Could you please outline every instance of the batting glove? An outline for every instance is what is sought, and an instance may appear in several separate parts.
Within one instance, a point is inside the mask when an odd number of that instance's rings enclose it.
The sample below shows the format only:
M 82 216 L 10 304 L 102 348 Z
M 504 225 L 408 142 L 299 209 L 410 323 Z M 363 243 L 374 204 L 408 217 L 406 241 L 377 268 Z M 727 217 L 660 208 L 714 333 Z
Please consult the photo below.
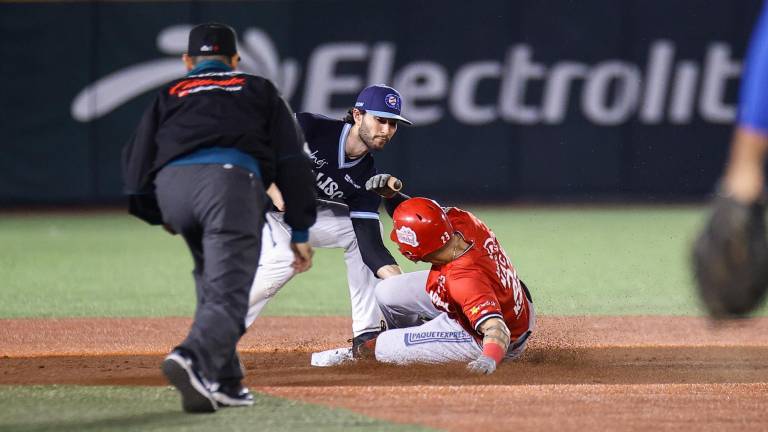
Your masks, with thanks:
M 485 355 L 481 355 L 476 359 L 469 363 L 468 362 L 467 368 L 471 373 L 482 374 L 489 374 L 493 373 L 496 369 L 496 361 L 493 359 Z
M 390 174 L 378 174 L 368 179 L 365 185 L 366 190 L 375 192 L 381 196 L 387 198 L 391 197 L 395 193 L 387 185 L 388 180 L 392 177 Z

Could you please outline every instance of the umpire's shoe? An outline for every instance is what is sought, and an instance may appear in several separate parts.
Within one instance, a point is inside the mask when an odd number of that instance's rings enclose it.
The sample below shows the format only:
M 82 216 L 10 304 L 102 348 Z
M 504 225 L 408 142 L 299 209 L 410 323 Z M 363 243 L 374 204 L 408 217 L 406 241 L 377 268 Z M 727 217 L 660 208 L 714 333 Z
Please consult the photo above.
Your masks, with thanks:
M 182 406 L 184 411 L 192 413 L 208 413 L 215 412 L 218 406 L 212 395 L 207 382 L 194 367 L 193 361 L 180 350 L 174 350 L 165 359 L 162 364 L 162 372 L 174 387 L 181 393 L 182 401 Z
M 239 382 L 231 383 L 215 384 L 212 387 L 212 396 L 220 407 L 241 407 L 252 406 L 254 403 L 254 398 L 248 388 L 244 386 Z

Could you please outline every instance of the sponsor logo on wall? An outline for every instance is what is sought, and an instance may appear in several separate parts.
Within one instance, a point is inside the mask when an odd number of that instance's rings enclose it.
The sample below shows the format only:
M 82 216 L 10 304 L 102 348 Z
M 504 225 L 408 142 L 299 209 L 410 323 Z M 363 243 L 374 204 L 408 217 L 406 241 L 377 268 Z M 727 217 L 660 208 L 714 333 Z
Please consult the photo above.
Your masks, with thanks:
M 300 85 L 303 90 L 301 102 L 292 104 L 300 111 L 318 112 L 334 117 L 342 117 L 349 105 L 337 106 L 331 102 L 347 96 L 351 102 L 359 90 L 370 83 L 389 83 L 404 95 L 404 115 L 422 127 L 449 118 L 465 125 L 482 125 L 498 122 L 520 125 L 555 125 L 577 116 L 595 125 L 610 126 L 636 121 L 645 124 L 687 124 L 698 118 L 710 123 L 731 123 L 735 117 L 735 106 L 725 100 L 728 86 L 735 83 L 741 73 L 741 61 L 734 59 L 730 44 L 715 41 L 708 45 L 702 58 L 681 58 L 677 56 L 675 43 L 666 39 L 649 42 L 646 64 L 638 64 L 619 59 L 605 59 L 592 64 L 575 60 L 563 60 L 546 63 L 536 58 L 534 45 L 516 44 L 500 49 L 498 58 L 467 62 L 451 70 L 436 59 L 422 58 L 409 60 L 396 69 L 397 44 L 390 42 L 370 42 L 353 41 L 322 43 L 314 47 L 305 62 L 292 58 L 282 59 L 269 35 L 259 28 L 247 28 L 239 45 L 242 71 L 272 79 L 288 100 L 295 96 Z M 170 56 L 141 63 L 110 73 L 84 88 L 72 101 L 71 114 L 77 121 L 88 122 L 106 115 L 132 99 L 184 74 L 179 55 L 185 51 L 189 25 L 167 27 L 158 34 L 157 47 L 160 53 Z M 480 84 L 496 88 L 494 100 L 478 97 Z M 367 73 L 340 72 L 340 64 L 355 64 Z

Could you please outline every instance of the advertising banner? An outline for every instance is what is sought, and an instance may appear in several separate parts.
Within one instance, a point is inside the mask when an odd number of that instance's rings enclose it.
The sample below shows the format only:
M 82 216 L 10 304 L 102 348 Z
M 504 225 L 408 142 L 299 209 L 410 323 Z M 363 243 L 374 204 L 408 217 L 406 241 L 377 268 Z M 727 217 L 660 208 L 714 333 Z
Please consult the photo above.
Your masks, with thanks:
M 109 203 L 121 199 L 119 153 L 159 86 L 185 73 L 180 57 L 185 50 L 188 31 L 196 23 L 218 20 L 236 28 L 243 71 L 272 78 L 294 109 L 341 117 L 365 85 L 384 82 L 397 88 L 404 97 L 404 114 L 415 126 L 401 127 L 386 150 L 375 155 L 380 170 L 404 178 L 407 192 L 448 200 L 468 200 L 500 203 L 531 200 L 668 200 L 701 198 L 711 190 L 722 168 L 735 115 L 740 71 L 751 29 L 762 4 L 758 1 L 644 0 L 598 0 L 486 1 L 476 4 L 453 0 L 368 2 L 289 0 L 283 1 L 183 2 L 0 2 L 2 135 L 0 166 L 0 203 Z

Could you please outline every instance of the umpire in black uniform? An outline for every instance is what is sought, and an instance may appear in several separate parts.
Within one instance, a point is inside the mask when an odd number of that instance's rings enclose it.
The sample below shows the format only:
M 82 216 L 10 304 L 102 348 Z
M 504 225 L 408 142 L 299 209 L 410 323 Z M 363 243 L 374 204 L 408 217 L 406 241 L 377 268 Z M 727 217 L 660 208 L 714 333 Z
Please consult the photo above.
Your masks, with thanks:
M 126 190 L 130 197 L 130 212 L 151 224 L 164 225 L 167 230 L 184 238 L 193 256 L 197 303 L 193 325 L 186 339 L 167 356 L 162 365 L 162 372 L 181 393 L 183 410 L 190 412 L 213 412 L 220 406 L 245 406 L 253 404 L 253 396 L 242 384 L 243 373 L 235 347 L 244 332 L 250 289 L 258 264 L 264 212 L 268 202 L 264 188 L 274 182 L 283 191 L 286 210 L 286 221 L 292 229 L 292 247 L 295 256 L 294 267 L 301 272 L 311 267 L 312 250 L 308 242 L 308 230 L 316 218 L 314 186 L 310 163 L 303 150 L 304 139 L 291 111 L 272 83 L 266 79 L 234 71 L 239 61 L 234 30 L 226 25 L 211 23 L 196 26 L 190 31 L 188 51 L 182 58 L 189 72 L 187 76 L 164 86 L 144 114 L 136 131 L 123 151 L 123 172 Z

